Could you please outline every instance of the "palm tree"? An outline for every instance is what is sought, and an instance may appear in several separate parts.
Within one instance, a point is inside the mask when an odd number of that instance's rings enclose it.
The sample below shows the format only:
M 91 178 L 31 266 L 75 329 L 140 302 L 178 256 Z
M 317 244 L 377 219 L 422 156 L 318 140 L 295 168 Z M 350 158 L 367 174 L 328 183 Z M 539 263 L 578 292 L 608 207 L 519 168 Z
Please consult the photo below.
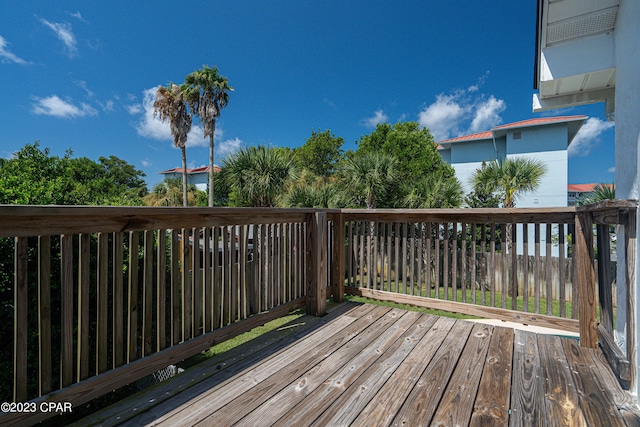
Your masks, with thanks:
M 359 204 L 364 202 L 367 209 L 375 209 L 378 201 L 388 193 L 392 186 L 397 183 L 398 176 L 398 162 L 393 156 L 380 152 L 368 152 L 366 153 L 358 153 L 346 160 L 340 173 L 346 188 L 352 193 L 355 202 Z
M 455 177 L 446 178 L 432 174 L 410 185 L 410 189 L 404 199 L 405 206 L 409 208 L 421 208 L 425 209 L 438 208 L 457 208 L 462 204 L 463 198 L 463 190 L 460 181 Z
M 272 207 L 277 205 L 280 198 L 284 193 L 287 185 L 298 177 L 298 168 L 292 153 L 283 149 L 275 147 L 254 146 L 243 148 L 226 158 L 223 163 L 222 175 L 239 204 L 257 207 Z
M 151 193 L 142 198 L 146 206 L 178 206 L 183 203 L 183 195 L 181 187 L 182 181 L 180 178 L 169 178 L 155 185 Z M 188 187 L 188 201 L 189 205 L 195 205 L 197 197 L 197 188 L 191 184 Z
M 158 116 L 160 120 L 169 122 L 174 146 L 181 149 L 182 159 L 182 171 L 183 177 L 182 181 L 183 191 L 183 206 L 188 206 L 187 172 L 186 165 L 186 149 L 187 135 L 191 128 L 192 122 L 185 97 L 186 93 L 185 88 L 172 83 L 167 86 L 160 86 L 156 92 L 156 98 L 153 105 L 154 109 L 154 115 Z
M 498 160 L 488 163 L 481 168 L 476 170 L 472 176 L 471 180 L 475 188 L 488 188 L 500 194 L 503 208 L 513 208 L 518 197 L 525 193 L 535 191 L 540 184 L 543 176 L 546 172 L 546 167 L 544 163 L 539 160 L 523 157 L 516 157 L 514 158 L 508 158 L 502 161 Z
M 579 205 L 585 205 L 599 202 L 616 198 L 615 191 L 615 184 L 596 184 L 594 187 L 592 192 L 581 199 L 578 202 Z
M 202 69 L 193 72 L 186 76 L 185 83 L 189 88 L 189 100 L 193 114 L 199 118 L 204 130 L 203 134 L 205 138 L 209 137 L 210 144 L 209 157 L 209 191 L 208 206 L 213 207 L 214 177 L 214 139 L 216 120 L 220 114 L 220 110 L 228 104 L 228 92 L 234 90 L 229 84 L 227 78 L 219 74 L 216 66 L 212 68 L 205 65 Z

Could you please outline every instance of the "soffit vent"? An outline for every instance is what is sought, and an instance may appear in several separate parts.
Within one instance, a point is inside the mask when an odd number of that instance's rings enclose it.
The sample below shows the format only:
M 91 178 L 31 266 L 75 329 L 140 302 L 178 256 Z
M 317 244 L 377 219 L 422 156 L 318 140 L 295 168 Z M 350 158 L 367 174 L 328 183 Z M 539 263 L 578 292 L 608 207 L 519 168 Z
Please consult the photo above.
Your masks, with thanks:
M 603 33 L 614 30 L 618 10 L 618 6 L 609 8 L 550 24 L 547 26 L 546 44 L 549 45 L 581 37 Z

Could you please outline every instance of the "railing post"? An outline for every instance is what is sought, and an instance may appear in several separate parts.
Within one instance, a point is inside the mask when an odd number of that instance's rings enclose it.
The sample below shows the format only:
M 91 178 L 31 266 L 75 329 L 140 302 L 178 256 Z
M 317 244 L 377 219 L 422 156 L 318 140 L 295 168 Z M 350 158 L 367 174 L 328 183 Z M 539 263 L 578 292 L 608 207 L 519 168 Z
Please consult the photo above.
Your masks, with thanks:
M 612 284 L 613 280 L 611 272 L 610 240 L 609 233 L 609 224 L 597 224 L 597 244 L 598 252 L 597 257 L 598 261 L 597 265 L 598 269 L 598 296 L 601 309 L 600 316 L 602 326 L 613 336 L 613 315 L 612 292 Z
M 344 285 L 345 259 L 344 255 L 345 251 L 345 227 L 344 216 L 341 212 L 335 215 L 333 225 L 334 225 L 333 248 L 333 269 L 332 274 L 333 300 L 336 302 L 342 302 L 344 299 Z
M 626 275 L 626 318 L 627 333 L 626 346 L 626 354 L 630 369 L 630 382 L 631 389 L 637 391 L 636 377 L 637 373 L 636 362 L 636 327 L 635 305 L 636 293 L 636 252 L 637 214 L 636 209 L 629 209 L 624 216 L 627 221 L 623 221 L 624 231 L 624 236 Z M 624 304 L 621 300 L 617 304 Z
M 327 269 L 326 265 L 328 253 L 328 246 L 327 233 L 328 225 L 326 212 L 316 212 L 309 215 L 307 221 L 307 251 L 306 255 L 307 273 L 307 284 L 306 288 L 307 302 L 307 314 L 318 316 L 323 316 L 326 312 L 326 301 Z
M 578 294 L 579 304 L 579 319 L 580 341 L 582 346 L 590 348 L 596 348 L 598 340 L 598 332 L 596 318 L 596 293 L 595 274 L 593 260 L 593 246 L 592 225 L 593 221 L 591 213 L 583 212 L 576 215 L 575 220 L 575 233 L 574 256 L 575 269 L 576 273 L 575 278 L 574 288 L 579 288 Z

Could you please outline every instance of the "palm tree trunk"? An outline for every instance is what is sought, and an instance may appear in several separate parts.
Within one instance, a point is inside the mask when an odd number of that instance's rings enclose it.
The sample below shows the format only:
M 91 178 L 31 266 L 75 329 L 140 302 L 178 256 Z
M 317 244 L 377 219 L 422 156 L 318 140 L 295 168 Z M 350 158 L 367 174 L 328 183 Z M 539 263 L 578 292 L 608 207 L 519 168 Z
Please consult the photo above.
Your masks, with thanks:
M 182 146 L 184 147 L 181 147 L 182 161 L 182 169 L 183 177 L 182 181 L 183 191 L 183 206 L 187 207 L 188 205 L 188 193 L 187 184 L 186 151 L 186 147 Z
M 214 206 L 214 144 L 215 124 L 215 120 L 212 120 L 212 132 L 210 136 L 210 140 L 209 161 L 210 165 L 209 176 L 209 185 L 208 204 L 209 208 Z

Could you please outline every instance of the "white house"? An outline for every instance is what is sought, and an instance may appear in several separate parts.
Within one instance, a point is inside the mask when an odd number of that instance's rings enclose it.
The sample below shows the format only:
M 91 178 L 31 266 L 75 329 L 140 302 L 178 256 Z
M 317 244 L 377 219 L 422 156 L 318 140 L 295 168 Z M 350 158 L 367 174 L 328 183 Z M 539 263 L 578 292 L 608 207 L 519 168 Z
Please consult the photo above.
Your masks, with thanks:
M 522 195 L 516 202 L 516 207 L 534 207 L 567 206 L 568 164 L 567 148 L 587 118 L 585 115 L 530 119 L 497 126 L 488 131 L 449 139 L 439 142 L 439 151 L 445 161 L 453 166 L 457 177 L 461 182 L 466 194 L 472 190 L 470 180 L 473 173 L 485 162 L 523 156 L 538 159 L 547 166 L 547 170 L 538 189 L 533 193 Z
M 187 169 L 187 183 L 195 185 L 198 190 L 207 191 L 208 187 L 208 176 L 210 167 L 208 166 L 190 169 Z M 176 178 L 182 180 L 182 168 L 175 168 L 163 171 L 157 173 L 164 175 L 165 179 Z M 218 166 L 214 166 L 214 173 L 220 172 L 221 168 Z
M 591 103 L 604 102 L 607 119 L 615 121 L 615 174 L 616 196 L 620 199 L 639 199 L 640 193 L 640 98 L 640 0 L 537 0 L 536 52 L 534 62 L 534 87 L 538 92 L 533 95 L 533 110 L 538 111 L 555 109 Z M 636 327 L 640 312 L 640 303 L 635 306 L 635 325 L 626 325 L 626 304 L 619 304 L 617 309 L 616 340 L 626 349 L 626 328 L 630 327 L 635 344 L 629 358 L 636 372 L 640 372 L 640 357 L 637 345 L 640 341 L 640 328 Z M 619 262 L 616 291 L 617 301 L 627 301 L 625 266 Z M 640 274 L 636 273 L 628 287 L 636 302 L 640 300 Z M 635 260 L 635 272 L 640 271 L 640 244 L 629 258 Z M 636 383 L 631 384 L 632 391 L 637 394 L 640 381 L 640 375 L 636 375 Z M 626 230 L 620 229 L 617 240 L 622 241 Z M 619 244 L 618 251 L 619 257 L 625 246 Z M 640 222 L 636 222 L 636 230 L 640 226 Z

